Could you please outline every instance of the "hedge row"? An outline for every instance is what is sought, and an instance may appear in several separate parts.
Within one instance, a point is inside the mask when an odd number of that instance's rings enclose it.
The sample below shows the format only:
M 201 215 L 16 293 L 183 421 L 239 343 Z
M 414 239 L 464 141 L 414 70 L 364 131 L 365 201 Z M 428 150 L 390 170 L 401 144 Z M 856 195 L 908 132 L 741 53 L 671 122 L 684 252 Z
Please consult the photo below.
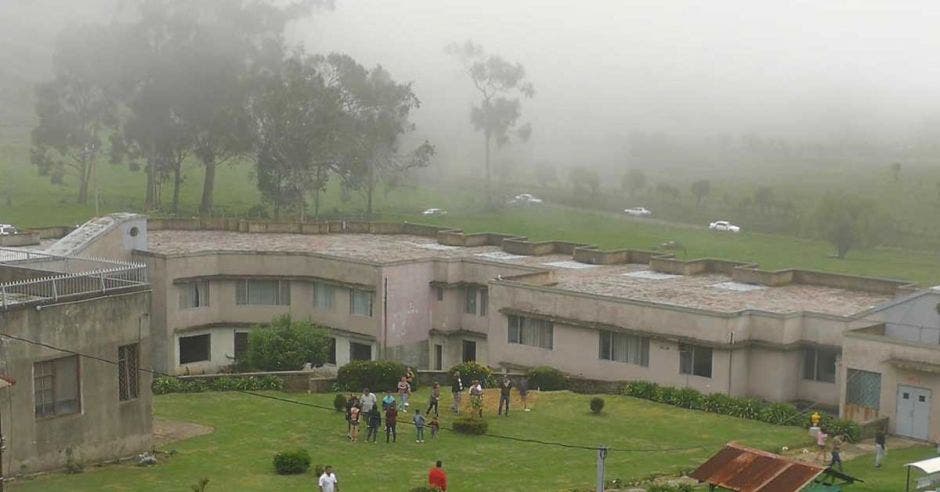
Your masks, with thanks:
M 337 371 L 337 390 L 358 392 L 365 388 L 369 388 L 371 392 L 378 393 L 385 391 L 396 391 L 397 385 L 401 377 L 405 375 L 406 367 L 401 363 L 394 361 L 372 360 L 368 361 L 353 361 L 343 366 Z
M 277 376 L 269 375 L 251 376 L 238 377 L 230 376 L 201 379 L 184 379 L 176 377 L 165 376 L 154 379 L 152 383 L 152 390 L 154 394 L 183 393 L 196 393 L 210 391 L 249 391 L 272 390 L 282 390 L 284 386 L 283 380 Z
M 801 413 L 795 406 L 785 403 L 773 403 L 754 398 L 738 398 L 719 393 L 705 394 L 691 388 L 677 388 L 644 381 L 635 381 L 626 384 L 621 392 L 626 395 L 684 408 L 748 419 L 756 420 L 776 425 L 798 425 L 806 427 L 811 426 L 810 415 Z M 857 423 L 823 414 L 820 426 L 830 435 L 844 435 L 851 441 L 857 441 L 861 434 L 861 429 Z

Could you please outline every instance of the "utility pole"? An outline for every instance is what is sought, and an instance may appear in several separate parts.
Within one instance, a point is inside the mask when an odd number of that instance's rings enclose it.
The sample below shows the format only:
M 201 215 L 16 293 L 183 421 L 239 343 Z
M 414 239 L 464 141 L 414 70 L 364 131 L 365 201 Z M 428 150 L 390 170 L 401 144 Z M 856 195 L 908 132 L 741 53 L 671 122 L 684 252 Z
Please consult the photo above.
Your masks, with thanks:
M 605 460 L 609 449 L 604 445 L 600 445 L 597 450 L 597 483 L 596 492 L 604 492 L 605 488 Z

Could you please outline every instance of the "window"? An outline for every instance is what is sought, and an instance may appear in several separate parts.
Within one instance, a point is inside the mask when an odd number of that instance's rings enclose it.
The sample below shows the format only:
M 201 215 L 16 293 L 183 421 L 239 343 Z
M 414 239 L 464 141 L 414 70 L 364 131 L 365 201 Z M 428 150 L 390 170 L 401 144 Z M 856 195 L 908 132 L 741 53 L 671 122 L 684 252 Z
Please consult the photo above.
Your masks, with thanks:
M 363 360 L 371 360 L 372 356 L 372 348 L 371 344 L 365 344 L 353 342 L 350 342 L 350 361 Z
M 479 316 L 486 316 L 488 307 L 488 289 L 483 287 L 480 291 L 480 305 Z
M 326 361 L 326 363 L 336 365 L 336 339 L 331 337 L 330 340 L 330 344 Z
M 712 348 L 685 344 L 679 344 L 680 358 L 680 374 L 690 374 L 707 378 L 711 378 L 712 374 Z
M 435 288 L 436 292 L 436 297 L 437 301 L 443 301 L 444 297 L 444 291 L 443 287 L 437 287 Z
M 179 309 L 187 309 L 209 306 L 209 281 L 195 281 L 186 283 L 179 285 Z
M 314 297 L 313 300 L 315 309 L 325 311 L 332 310 L 333 306 L 335 289 L 334 286 L 321 282 L 313 282 L 313 293 Z
M 79 362 L 77 355 L 48 361 L 34 363 L 34 383 L 35 413 L 36 417 L 51 417 L 72 414 L 80 412 Z
M 477 289 L 474 287 L 466 287 L 465 290 L 465 313 L 470 314 L 477 314 Z
M 517 316 L 509 316 L 508 343 L 522 344 L 539 347 L 547 349 L 553 349 L 553 325 L 551 321 L 534 319 Z
M 235 332 L 234 335 L 233 355 L 236 361 L 241 361 L 246 356 L 249 343 L 249 333 L 245 332 Z
M 210 360 L 210 334 L 203 335 L 179 337 L 179 354 L 180 364 L 185 364 L 195 362 Z
M 248 279 L 236 281 L 236 305 L 290 305 L 290 281 L 277 280 Z
M 648 367 L 649 363 L 649 339 L 650 338 L 607 331 L 599 331 L 599 358 L 603 360 L 608 360 L 629 363 Z
M 443 346 L 439 344 L 434 344 L 434 370 L 438 370 L 438 371 L 442 370 L 443 364 Z
M 118 375 L 119 397 L 119 401 L 126 401 L 136 399 L 139 394 L 139 379 L 138 375 L 139 361 L 139 344 L 131 344 L 118 347 Z
M 867 407 L 878 410 L 880 406 L 881 380 L 881 374 L 873 372 L 848 368 L 846 374 L 846 403 Z M 909 398 L 909 393 L 904 393 L 904 398 Z
M 371 317 L 373 314 L 373 293 L 366 291 L 354 289 L 350 291 L 350 314 Z
M 803 378 L 805 379 L 831 383 L 835 383 L 836 365 L 836 359 L 839 351 L 813 348 L 804 349 L 803 372 Z

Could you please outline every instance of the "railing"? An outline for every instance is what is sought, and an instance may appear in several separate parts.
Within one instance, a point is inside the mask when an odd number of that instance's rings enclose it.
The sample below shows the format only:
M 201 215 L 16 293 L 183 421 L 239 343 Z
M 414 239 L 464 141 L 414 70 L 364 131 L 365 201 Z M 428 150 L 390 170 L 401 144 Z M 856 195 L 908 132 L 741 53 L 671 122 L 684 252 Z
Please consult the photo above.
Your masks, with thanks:
M 11 306 L 29 303 L 55 302 L 64 298 L 93 294 L 103 294 L 131 287 L 147 285 L 147 266 L 141 263 L 117 263 L 117 267 L 92 270 L 80 273 L 65 274 L 4 283 L 0 283 L 0 309 L 6 309 Z M 69 260 L 81 260 L 70 257 Z
M 100 270 L 120 268 L 128 266 L 128 263 L 100 258 L 83 258 L 53 255 L 39 251 L 20 248 L 0 248 L 0 266 L 4 265 L 14 267 L 21 267 L 36 270 L 43 270 L 52 273 L 77 274 L 85 273 L 95 270 Z

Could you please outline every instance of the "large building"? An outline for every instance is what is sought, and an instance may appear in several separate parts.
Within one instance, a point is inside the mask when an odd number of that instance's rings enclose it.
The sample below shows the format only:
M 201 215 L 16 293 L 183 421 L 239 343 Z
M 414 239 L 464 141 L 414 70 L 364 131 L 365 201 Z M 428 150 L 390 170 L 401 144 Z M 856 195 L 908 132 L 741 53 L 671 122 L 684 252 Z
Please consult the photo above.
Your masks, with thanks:
M 3 469 L 8 476 L 60 468 L 70 461 L 85 463 L 124 458 L 150 449 L 152 424 L 150 373 L 137 370 L 149 367 L 151 350 L 149 333 L 151 301 L 145 264 L 54 255 L 18 249 L 0 249 L 0 375 L 12 385 L 0 389 L 0 424 L 5 442 Z M 130 240 L 126 254 L 134 248 Z

